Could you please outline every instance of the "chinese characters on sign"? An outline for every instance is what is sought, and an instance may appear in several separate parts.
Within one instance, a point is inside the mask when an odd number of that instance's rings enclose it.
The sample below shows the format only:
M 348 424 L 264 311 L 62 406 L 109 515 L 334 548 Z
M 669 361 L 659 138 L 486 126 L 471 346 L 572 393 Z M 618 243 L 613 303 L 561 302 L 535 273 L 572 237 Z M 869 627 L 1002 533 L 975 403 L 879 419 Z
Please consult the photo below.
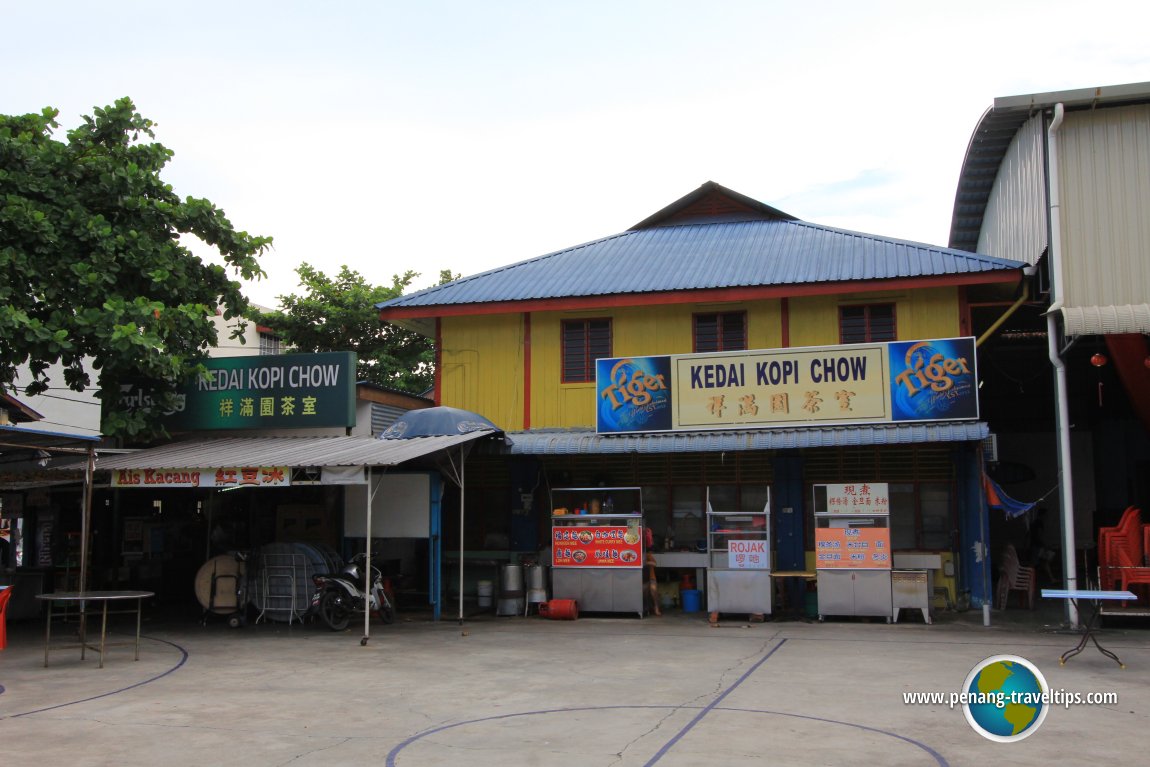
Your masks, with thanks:
M 769 564 L 766 540 L 728 540 L 728 569 L 767 569 Z
M 602 359 L 596 360 L 597 430 L 604 433 L 931 421 L 978 418 L 974 341 L 973 337 L 935 340 Z
M 214 488 L 243 487 L 290 487 L 290 467 L 224 467 L 220 468 L 112 470 L 112 486 L 118 488 L 193 487 Z
M 173 410 L 164 414 L 163 423 L 168 429 L 179 430 L 348 427 L 355 424 L 355 354 L 348 352 L 212 358 L 203 363 L 207 369 L 204 376 L 188 384 L 180 394 Z M 129 384 L 122 393 L 120 403 L 127 410 L 152 406 L 151 396 Z
M 885 483 L 861 483 L 849 484 L 828 484 L 823 486 L 826 490 L 826 509 L 819 509 L 820 513 L 843 515 L 889 515 L 889 485 Z
M 816 527 L 816 569 L 891 569 L 889 529 L 885 527 Z
M 642 539 L 641 528 L 625 526 L 598 526 L 592 527 L 556 526 L 552 529 L 553 567 L 592 567 L 637 568 L 642 566 Z

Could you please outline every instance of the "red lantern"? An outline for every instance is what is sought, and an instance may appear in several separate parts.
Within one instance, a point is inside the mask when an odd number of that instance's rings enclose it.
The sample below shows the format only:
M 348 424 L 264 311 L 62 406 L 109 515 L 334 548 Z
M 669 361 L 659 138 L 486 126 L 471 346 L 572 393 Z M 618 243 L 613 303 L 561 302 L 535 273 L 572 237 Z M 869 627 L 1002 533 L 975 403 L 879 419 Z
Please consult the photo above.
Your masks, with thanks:
M 1091 364 L 1096 367 L 1100 367 L 1104 366 L 1108 363 L 1108 359 L 1104 354 L 1100 353 L 1095 353 L 1090 359 Z

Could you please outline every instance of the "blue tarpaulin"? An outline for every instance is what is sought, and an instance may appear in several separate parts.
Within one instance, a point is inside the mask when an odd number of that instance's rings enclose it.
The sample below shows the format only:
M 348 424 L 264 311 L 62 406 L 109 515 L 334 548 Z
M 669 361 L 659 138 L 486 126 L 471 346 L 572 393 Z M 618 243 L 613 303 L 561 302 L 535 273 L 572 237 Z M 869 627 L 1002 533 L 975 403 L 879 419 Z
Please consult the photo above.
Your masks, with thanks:
M 1002 509 L 1006 517 L 1010 519 L 1020 517 L 1035 506 L 1037 502 L 1023 502 L 1012 498 L 1003 491 L 999 485 L 984 472 L 982 477 L 987 504 L 990 508 L 997 508 Z

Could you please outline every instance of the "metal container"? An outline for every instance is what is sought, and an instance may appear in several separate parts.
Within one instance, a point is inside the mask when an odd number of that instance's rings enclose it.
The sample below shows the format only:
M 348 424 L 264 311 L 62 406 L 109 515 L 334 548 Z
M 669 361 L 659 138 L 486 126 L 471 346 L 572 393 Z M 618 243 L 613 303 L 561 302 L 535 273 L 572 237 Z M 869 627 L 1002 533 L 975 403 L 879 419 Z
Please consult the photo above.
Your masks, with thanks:
M 524 614 L 526 605 L 523 577 L 523 569 L 521 565 L 504 565 L 501 569 L 501 577 L 499 597 L 497 601 L 496 612 L 497 616 L 508 616 Z
M 548 601 L 546 582 L 546 566 L 542 565 L 530 565 L 525 567 L 526 591 L 526 601 L 527 605 L 540 604 Z
M 504 565 L 501 570 L 500 593 L 500 598 L 518 597 L 523 596 L 524 591 L 523 566 L 517 565 Z

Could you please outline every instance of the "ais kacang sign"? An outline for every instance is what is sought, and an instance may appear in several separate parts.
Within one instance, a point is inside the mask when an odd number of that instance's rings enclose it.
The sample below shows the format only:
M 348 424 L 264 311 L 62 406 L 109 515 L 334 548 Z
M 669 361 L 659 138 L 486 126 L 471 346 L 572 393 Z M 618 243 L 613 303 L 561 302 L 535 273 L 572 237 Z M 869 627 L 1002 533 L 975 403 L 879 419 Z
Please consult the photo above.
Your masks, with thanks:
M 597 430 L 601 433 L 758 428 L 978 419 L 974 338 L 956 338 L 836 346 L 606 359 L 597 360 Z

